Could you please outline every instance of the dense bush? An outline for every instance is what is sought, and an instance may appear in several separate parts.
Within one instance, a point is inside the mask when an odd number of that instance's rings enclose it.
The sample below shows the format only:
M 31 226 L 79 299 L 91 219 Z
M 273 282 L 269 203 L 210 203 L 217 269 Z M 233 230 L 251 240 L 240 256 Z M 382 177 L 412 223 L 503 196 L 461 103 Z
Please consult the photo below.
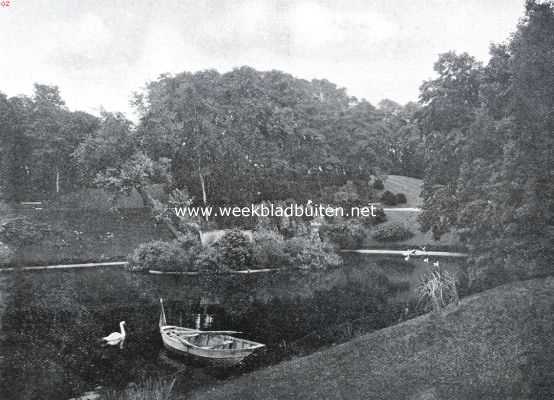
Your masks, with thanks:
M 251 268 L 253 264 L 253 245 L 247 236 L 238 229 L 233 229 L 225 234 L 218 242 L 217 247 L 219 249 L 222 259 L 223 264 L 228 268 L 232 270 L 238 270 Z
M 290 260 L 284 250 L 285 246 L 285 241 L 282 235 L 272 230 L 261 229 L 254 232 L 253 237 L 253 267 L 267 268 L 268 267 L 281 267 L 290 265 Z
M 382 194 L 380 199 L 384 204 L 389 206 L 393 206 L 397 204 L 397 200 L 395 194 L 390 191 L 387 190 Z
M 375 215 L 376 216 L 360 217 L 357 219 L 363 226 L 368 227 L 374 226 L 382 223 L 386 221 L 387 220 L 386 215 L 383 208 L 376 208 L 374 213 Z
M 406 240 L 410 238 L 414 235 L 410 230 L 402 225 L 398 224 L 388 224 L 390 225 L 379 226 L 374 233 L 373 236 L 374 239 L 380 241 L 399 241 Z
M 217 244 L 215 244 L 210 246 L 204 247 L 198 254 L 194 261 L 195 269 L 202 272 L 219 272 L 225 270 L 225 266 L 222 261 L 222 256 Z
M 303 236 L 299 237 L 295 237 L 285 241 L 285 246 L 284 250 L 290 260 L 291 266 L 304 269 L 313 268 L 326 268 L 338 266 L 342 264 L 342 260 L 336 253 L 330 244 L 322 241 L 314 237 Z
M 373 188 L 377 190 L 382 190 L 384 189 L 384 185 L 382 180 L 380 179 L 376 179 L 373 183 Z
M 319 232 L 320 238 L 331 243 L 339 248 L 350 249 L 359 248 L 362 244 L 364 240 L 369 234 L 368 230 L 366 229 L 360 224 L 354 221 L 348 221 L 348 222 L 332 224 L 325 224 L 320 227 Z
M 407 203 L 407 199 L 405 194 L 403 193 L 398 193 L 395 195 L 396 203 L 399 204 L 405 204 Z
M 134 271 L 156 270 L 165 271 L 187 271 L 194 270 L 195 266 L 195 260 L 200 251 L 199 244 L 190 244 L 189 247 L 185 247 L 182 241 L 175 240 L 170 242 L 160 241 L 154 241 L 142 244 L 133 252 L 129 258 L 129 268 Z

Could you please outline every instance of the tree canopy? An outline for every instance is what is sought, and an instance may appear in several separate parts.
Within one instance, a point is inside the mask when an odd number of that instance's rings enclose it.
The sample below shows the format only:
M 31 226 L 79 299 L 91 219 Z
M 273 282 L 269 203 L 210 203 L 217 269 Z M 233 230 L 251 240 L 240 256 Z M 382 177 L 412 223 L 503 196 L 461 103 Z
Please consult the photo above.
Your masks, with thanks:
M 426 155 L 424 200 L 426 209 L 421 218 L 425 229 L 432 229 L 437 236 L 452 228 L 456 229 L 472 255 L 471 278 L 487 286 L 509 279 L 517 279 L 551 272 L 552 246 L 554 239 L 553 215 L 554 183 L 553 174 L 554 104 L 554 5 L 550 2 L 527 1 L 526 13 L 510 40 L 504 44 L 491 46 L 491 59 L 485 67 L 466 54 L 447 53 L 441 56 L 435 66 L 439 78 L 424 83 L 421 88 L 419 123 L 425 138 Z

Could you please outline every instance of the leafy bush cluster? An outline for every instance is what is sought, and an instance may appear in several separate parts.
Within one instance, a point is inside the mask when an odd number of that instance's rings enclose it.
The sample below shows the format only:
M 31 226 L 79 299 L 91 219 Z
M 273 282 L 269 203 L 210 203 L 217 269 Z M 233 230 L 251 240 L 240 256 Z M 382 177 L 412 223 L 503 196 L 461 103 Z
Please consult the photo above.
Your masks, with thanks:
M 373 183 L 373 188 L 377 190 L 383 190 L 384 188 L 384 184 L 382 180 L 380 179 L 376 179 Z
M 373 227 L 386 221 L 386 216 L 382 208 L 376 210 L 376 216 L 362 217 L 347 220 L 342 222 L 334 223 L 327 223 L 321 226 L 319 230 L 320 238 L 335 245 L 336 247 L 346 249 L 353 249 L 362 247 L 366 238 L 370 236 Z
M 253 244 L 253 259 L 256 264 L 262 266 L 285 266 L 289 264 L 289 259 L 287 254 L 285 251 L 285 241 L 282 235 L 272 230 L 262 229 L 255 232 Z
M 190 271 L 195 270 L 197 256 L 200 251 L 200 242 L 191 235 L 185 235 L 179 240 L 167 241 L 153 241 L 141 244 L 129 257 L 129 268 L 133 271 L 157 270 L 164 271 Z
M 399 204 L 403 204 L 407 203 L 407 199 L 405 194 L 404 193 L 400 193 L 394 194 L 393 192 L 387 190 L 387 191 L 383 192 L 380 199 L 385 205 L 392 206 Z
M 342 261 L 340 257 L 335 252 L 331 245 L 322 241 L 318 238 L 303 236 L 292 238 L 286 241 L 284 250 L 288 258 L 288 265 L 302 269 L 335 267 L 341 265 Z
M 398 224 L 390 224 L 386 225 L 379 226 L 373 234 L 373 239 L 380 241 L 399 241 L 406 240 L 410 238 L 414 235 L 409 229 L 402 225 Z
M 333 244 L 339 248 L 346 249 L 353 249 L 361 247 L 365 238 L 370 234 L 367 228 L 361 224 L 354 221 L 348 221 L 348 222 L 332 224 L 325 224 L 320 227 L 319 234 L 322 239 Z
M 219 241 L 217 244 L 217 248 L 220 253 L 222 261 L 226 268 L 233 270 L 247 269 L 253 266 L 253 248 L 252 244 L 247 236 L 237 229 L 233 229 L 225 234 Z
M 329 244 L 322 242 L 319 238 L 307 235 L 296 236 L 286 239 L 278 232 L 264 229 L 255 231 L 251 242 L 238 239 L 238 233 L 231 231 L 218 244 L 222 257 L 222 261 L 229 269 L 262 268 L 326 268 L 340 265 L 341 259 Z
M 263 268 L 325 268 L 340 265 L 341 260 L 330 245 L 322 242 L 319 238 L 304 236 L 295 237 L 285 240 L 282 235 L 274 231 L 261 229 L 254 232 L 252 240 L 237 228 L 226 233 L 216 242 L 211 245 L 204 247 L 192 236 L 170 242 L 156 241 L 143 244 L 136 249 L 129 259 L 131 270 L 136 271 L 154 270 L 167 271 L 210 271 L 214 272 Z

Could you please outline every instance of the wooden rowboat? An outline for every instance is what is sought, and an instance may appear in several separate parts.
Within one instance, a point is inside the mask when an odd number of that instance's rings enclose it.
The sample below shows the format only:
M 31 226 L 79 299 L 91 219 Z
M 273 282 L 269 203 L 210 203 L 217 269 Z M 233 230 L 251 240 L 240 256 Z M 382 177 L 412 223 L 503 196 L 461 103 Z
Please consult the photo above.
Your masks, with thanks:
M 199 360 L 222 366 L 233 366 L 238 364 L 255 351 L 266 346 L 263 344 L 230 336 L 241 332 L 231 331 L 204 331 L 171 325 L 167 324 L 162 298 L 160 299 L 161 309 L 159 327 L 164 347 L 169 351 L 179 355 L 192 356 Z

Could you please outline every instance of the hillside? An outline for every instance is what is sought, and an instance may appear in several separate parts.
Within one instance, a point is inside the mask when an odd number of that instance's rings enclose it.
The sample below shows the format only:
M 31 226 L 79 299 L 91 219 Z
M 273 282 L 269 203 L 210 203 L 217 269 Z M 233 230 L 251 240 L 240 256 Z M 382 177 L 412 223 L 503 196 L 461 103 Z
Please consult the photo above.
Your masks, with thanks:
M 405 193 L 407 200 L 406 204 L 399 205 L 399 207 L 421 207 L 422 203 L 422 198 L 419 196 L 424 182 L 420 179 L 396 175 L 388 175 L 384 183 L 384 190 L 388 190 L 394 193 Z
M 459 306 L 448 309 L 441 316 L 427 315 L 384 329 L 310 356 L 293 360 L 243 376 L 227 383 L 194 393 L 189 397 L 196 400 L 245 399 L 411 399 L 415 400 L 446 399 L 540 399 L 554 398 L 554 343 L 551 334 L 554 330 L 554 277 L 508 284 L 464 299 Z

